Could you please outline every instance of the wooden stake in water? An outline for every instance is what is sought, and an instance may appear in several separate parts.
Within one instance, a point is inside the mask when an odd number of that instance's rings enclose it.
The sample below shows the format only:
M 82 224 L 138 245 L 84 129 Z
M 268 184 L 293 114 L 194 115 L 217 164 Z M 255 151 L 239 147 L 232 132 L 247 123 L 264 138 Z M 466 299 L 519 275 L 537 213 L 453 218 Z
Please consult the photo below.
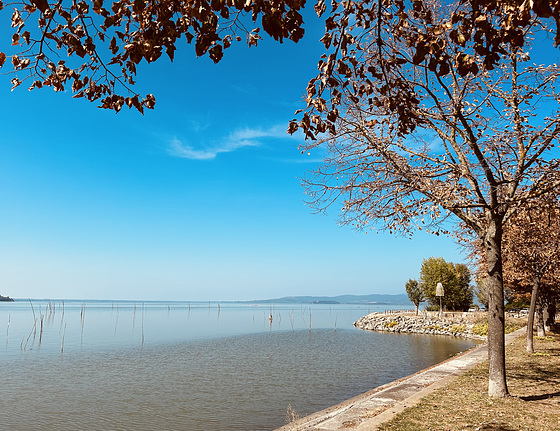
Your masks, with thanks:
M 66 328 L 67 324 L 64 325 L 64 330 L 62 339 L 61 348 L 61 355 L 62 355 L 64 347 L 64 343 L 65 337 Z
M 81 318 L 81 346 L 83 341 L 83 336 L 85 320 L 85 304 L 82 305 L 80 316 Z
M 62 301 L 62 307 L 61 322 L 59 330 L 59 337 L 62 331 L 62 329 L 64 318 L 64 301 Z
M 37 319 L 35 318 L 33 326 L 29 335 L 28 336 L 24 346 L 23 347 L 24 352 L 27 349 L 27 345 L 32 334 L 34 336 L 31 347 L 32 346 L 33 346 L 35 340 L 36 328 Z
M 116 320 L 114 332 L 114 336 L 116 335 L 118 323 L 119 317 L 119 308 L 117 304 Z
M 6 332 L 6 346 L 8 343 L 8 338 L 10 323 L 11 314 L 9 314 L 8 318 L 8 322 Z
M 32 302 L 30 298 L 28 298 L 29 302 L 31 306 L 32 311 L 34 320 L 36 319 L 34 308 Z
M 142 347 L 144 343 L 144 302 L 142 305 L 142 328 L 141 335 Z
M 292 331 L 294 330 L 294 310 L 293 308 L 289 316 L 290 318 L 290 320 Z
M 42 341 L 43 326 L 44 314 L 40 314 L 40 329 L 39 344 L 40 345 Z

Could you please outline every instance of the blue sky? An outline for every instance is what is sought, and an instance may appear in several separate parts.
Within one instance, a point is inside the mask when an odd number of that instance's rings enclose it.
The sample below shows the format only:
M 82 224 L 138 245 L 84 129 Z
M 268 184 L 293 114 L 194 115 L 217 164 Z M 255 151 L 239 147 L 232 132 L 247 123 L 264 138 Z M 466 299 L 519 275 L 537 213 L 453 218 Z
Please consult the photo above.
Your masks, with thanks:
M 293 295 L 317 295 L 403 293 L 406 280 L 417 277 L 423 257 L 441 256 L 450 261 L 463 262 L 464 258 L 452 239 L 419 233 L 410 240 L 385 234 L 367 234 L 339 226 L 336 208 L 326 216 L 315 214 L 304 202 L 305 196 L 299 180 L 320 161 L 320 154 L 302 155 L 297 148 L 301 138 L 284 133 L 296 109 L 303 107 L 303 94 L 309 79 L 314 75 L 321 47 L 319 26 L 297 45 L 262 41 L 258 48 L 233 47 L 218 66 L 206 58 L 196 59 L 192 45 L 179 49 L 174 64 L 165 59 L 142 69 L 138 92 L 156 94 L 156 109 L 142 114 L 124 109 L 120 114 L 99 109 L 95 105 L 49 89 L 29 91 L 23 86 L 11 92 L 8 76 L 0 76 L 2 132 L 0 140 L 0 294 L 21 298 L 130 299 L 147 300 L 229 300 L 262 299 Z

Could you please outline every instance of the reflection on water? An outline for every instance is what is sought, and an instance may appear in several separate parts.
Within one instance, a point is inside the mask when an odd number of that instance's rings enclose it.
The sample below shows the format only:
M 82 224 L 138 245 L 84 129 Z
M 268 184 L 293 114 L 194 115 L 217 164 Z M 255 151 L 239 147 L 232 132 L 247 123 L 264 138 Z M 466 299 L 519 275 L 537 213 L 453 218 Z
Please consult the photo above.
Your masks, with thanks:
M 355 306 L 267 306 L 251 307 L 244 304 L 158 303 L 141 304 L 127 303 L 65 303 L 64 308 L 57 302 L 56 309 L 47 322 L 48 302 L 34 303 L 35 318 L 28 303 L 16 303 L 14 307 L 0 305 L 0 325 L 6 324 L 6 346 L 0 354 L 4 381 L 0 388 L 0 410 L 9 414 L 3 414 L 2 426 L 10 430 L 202 430 L 269 430 L 284 424 L 288 404 L 300 415 L 312 413 L 377 386 L 425 368 L 473 345 L 471 341 L 440 337 L 372 333 L 354 329 L 351 324 L 369 310 Z M 40 335 L 40 317 L 43 313 L 43 331 Z

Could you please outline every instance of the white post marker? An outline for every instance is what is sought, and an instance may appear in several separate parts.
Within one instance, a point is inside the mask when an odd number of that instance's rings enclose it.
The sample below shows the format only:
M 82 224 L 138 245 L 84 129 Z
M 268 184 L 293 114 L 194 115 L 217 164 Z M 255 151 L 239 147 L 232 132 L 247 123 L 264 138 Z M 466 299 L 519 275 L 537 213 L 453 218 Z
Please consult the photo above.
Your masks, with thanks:
M 438 282 L 436 286 L 436 296 L 440 298 L 440 319 L 442 316 L 442 298 L 444 295 L 444 288 L 441 282 Z

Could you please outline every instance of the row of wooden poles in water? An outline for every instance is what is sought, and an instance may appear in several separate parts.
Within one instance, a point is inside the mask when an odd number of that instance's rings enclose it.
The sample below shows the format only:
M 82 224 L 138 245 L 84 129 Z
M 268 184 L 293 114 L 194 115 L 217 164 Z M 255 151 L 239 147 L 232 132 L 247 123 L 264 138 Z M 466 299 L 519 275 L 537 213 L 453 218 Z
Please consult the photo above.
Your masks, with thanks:
M 29 334 L 27 337 L 23 336 L 20 346 L 20 350 L 24 351 L 27 350 L 29 342 L 31 341 L 30 349 L 31 347 L 32 349 L 37 339 L 39 347 L 41 345 L 43 337 L 43 332 L 45 325 L 54 322 L 54 318 L 56 313 L 56 303 L 49 301 L 45 307 L 44 314 L 40 305 L 38 310 L 39 316 L 35 313 L 35 308 L 31 300 L 29 300 L 33 316 L 33 325 Z M 63 352 L 67 323 L 64 321 L 65 309 L 63 300 L 60 307 L 61 309 L 61 316 L 59 334 L 60 336 L 62 333 L 61 352 Z M 85 320 L 85 304 L 82 304 L 80 311 L 81 333 L 82 340 Z M 10 322 L 10 316 L 8 320 L 8 325 L 6 333 L 6 343 L 8 343 L 8 339 Z M 38 341 L 37 338 L 37 332 L 39 332 L 38 337 Z
M 43 340 L 43 332 L 45 326 L 54 321 L 57 307 L 56 303 L 50 301 L 47 303 L 43 312 L 41 305 L 38 310 L 38 317 L 31 299 L 29 301 L 33 317 L 33 324 L 30 333 L 22 338 L 20 345 L 20 350 L 25 351 L 34 347 L 36 341 L 39 347 Z M 62 335 L 61 348 L 60 350 L 63 354 L 67 323 L 64 319 L 65 315 L 65 305 L 63 300 L 58 307 L 61 313 L 59 336 Z M 80 310 L 80 343 L 82 343 L 84 330 L 86 310 L 86 305 L 82 304 Z M 11 321 L 11 316 L 9 313 L 6 334 L 6 344 L 8 344 L 9 336 L 9 332 Z M 144 312 L 142 314 L 142 325 L 141 338 L 142 346 L 144 343 Z M 133 314 L 133 328 L 135 323 L 136 309 L 137 307 L 135 303 Z M 118 313 L 116 323 L 118 325 Z M 144 309 L 144 305 L 142 305 L 142 312 Z
M 20 344 L 20 350 L 24 351 L 32 349 L 36 342 L 39 347 L 43 340 L 43 334 L 45 326 L 53 322 L 59 308 L 61 315 L 59 333 L 62 338 L 60 352 L 63 353 L 67 324 L 64 319 L 65 313 L 65 305 L 63 300 L 58 306 L 55 302 L 49 301 L 46 305 L 44 311 L 40 304 L 37 312 L 30 298 L 29 302 L 33 316 L 33 322 L 32 327 L 28 335 L 23 337 Z M 84 330 L 86 310 L 86 305 L 82 304 L 80 310 L 80 341 L 82 344 Z M 144 304 L 142 304 L 142 319 L 141 344 L 144 345 Z M 268 318 L 271 328 L 273 322 L 275 313 L 274 306 L 271 306 Z M 11 322 L 9 313 L 6 334 L 6 346 L 8 343 L 10 326 Z M 295 309 L 292 309 L 290 316 L 290 320 L 292 331 L 294 327 Z M 115 334 L 118 323 L 119 314 L 119 307 L 112 304 L 111 308 L 117 310 L 115 329 Z M 133 329 L 135 325 L 137 304 L 133 305 Z M 309 310 L 309 329 L 311 332 L 312 324 L 311 313 Z M 217 303 L 218 315 L 218 319 L 221 311 L 221 305 Z M 307 307 L 304 309 L 302 304 L 302 315 L 307 311 Z M 281 314 L 278 312 L 277 316 L 281 322 Z M 190 316 L 191 306 L 189 302 L 188 308 Z M 211 309 L 211 303 L 209 303 L 207 308 Z M 335 328 L 337 323 L 337 317 L 335 320 Z M 170 312 L 171 307 L 167 306 Z
M 40 304 L 37 313 L 33 302 L 29 299 L 30 306 L 33 316 L 33 324 L 31 330 L 28 335 L 23 337 L 20 344 L 20 350 L 25 351 L 33 348 L 36 342 L 39 347 L 43 340 L 44 327 L 53 322 L 58 309 L 61 314 L 59 331 L 59 335 L 62 337 L 60 351 L 63 354 L 67 323 L 64 319 L 65 313 L 65 305 L 63 300 L 58 306 L 55 302 L 49 301 L 43 310 Z M 82 344 L 84 330 L 86 310 L 85 302 L 80 309 L 80 341 Z M 406 309 L 386 309 L 383 314 L 405 314 L 414 313 L 414 310 Z M 311 310 L 301 304 L 301 310 L 302 316 L 309 310 L 309 332 L 312 328 L 312 321 Z M 271 327 L 275 318 L 275 313 L 273 304 L 267 317 Z M 141 344 L 144 345 L 144 304 L 142 304 L 142 315 Z M 289 316 L 292 329 L 294 329 L 295 308 L 292 308 Z M 9 314 L 6 332 L 6 344 L 8 344 L 10 324 L 10 316 Z M 133 329 L 135 324 L 137 304 L 133 304 Z M 119 308 L 117 304 L 117 314 L 115 328 L 115 334 L 118 321 L 118 316 Z M 219 302 L 217 305 L 219 319 L 221 309 Z M 276 317 L 281 321 L 281 314 L 277 312 Z M 338 316 L 335 317 L 335 330 L 336 328 Z M 190 316 L 191 306 L 189 302 L 188 307 Z M 211 308 L 210 301 L 207 308 Z M 167 306 L 168 310 L 171 310 L 171 306 Z M 113 303 L 111 309 L 115 308 Z

